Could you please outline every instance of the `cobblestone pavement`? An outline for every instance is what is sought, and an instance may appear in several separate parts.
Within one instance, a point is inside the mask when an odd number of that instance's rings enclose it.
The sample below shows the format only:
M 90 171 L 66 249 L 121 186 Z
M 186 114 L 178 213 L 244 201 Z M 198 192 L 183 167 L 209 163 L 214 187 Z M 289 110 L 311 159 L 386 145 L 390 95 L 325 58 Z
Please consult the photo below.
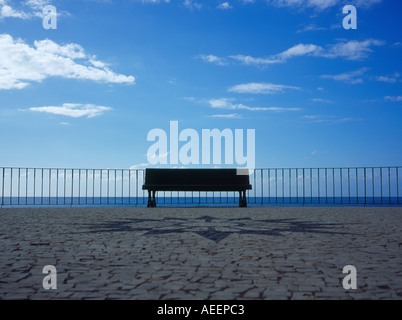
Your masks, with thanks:
M 402 299 L 402 208 L 267 207 L 233 208 L 0 208 L 0 299 L 218 299 Z M 44 274 L 42 268 L 51 264 L 57 268 L 57 289 L 46 290 L 43 286 Z M 342 283 L 347 274 L 342 272 L 345 265 L 354 265 L 357 271 L 357 289 L 344 290 Z

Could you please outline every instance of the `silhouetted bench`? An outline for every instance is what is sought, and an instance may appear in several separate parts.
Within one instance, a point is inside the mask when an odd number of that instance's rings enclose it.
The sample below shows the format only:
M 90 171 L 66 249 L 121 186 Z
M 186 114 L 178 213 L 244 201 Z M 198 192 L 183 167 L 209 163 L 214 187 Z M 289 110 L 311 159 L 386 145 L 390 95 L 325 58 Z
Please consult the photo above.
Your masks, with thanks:
M 148 207 L 156 207 L 156 202 L 155 197 L 157 191 L 174 191 L 178 192 L 183 191 L 231 191 L 239 192 L 239 207 L 247 207 L 246 190 L 252 189 L 252 186 L 250 185 L 248 171 L 245 175 L 244 168 L 242 174 L 239 175 L 237 169 L 146 169 L 145 176 L 145 180 L 142 190 L 148 190 Z

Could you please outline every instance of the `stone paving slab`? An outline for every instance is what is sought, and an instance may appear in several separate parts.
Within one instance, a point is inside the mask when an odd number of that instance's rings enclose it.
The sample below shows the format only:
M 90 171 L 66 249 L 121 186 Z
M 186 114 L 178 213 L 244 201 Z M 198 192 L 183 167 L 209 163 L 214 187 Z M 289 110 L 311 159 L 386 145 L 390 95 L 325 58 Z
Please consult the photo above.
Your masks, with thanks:
M 197 299 L 253 299 L 402 299 L 402 208 L 322 207 L 277 207 L 219 208 L 0 208 L 0 299 L 134 299 L 138 300 Z M 357 290 L 344 290 L 342 283 L 345 276 L 342 272 L 345 265 L 354 265 L 357 271 Z M 42 272 L 45 265 L 54 265 L 57 270 L 57 289 L 44 290 L 42 283 L 45 276 Z

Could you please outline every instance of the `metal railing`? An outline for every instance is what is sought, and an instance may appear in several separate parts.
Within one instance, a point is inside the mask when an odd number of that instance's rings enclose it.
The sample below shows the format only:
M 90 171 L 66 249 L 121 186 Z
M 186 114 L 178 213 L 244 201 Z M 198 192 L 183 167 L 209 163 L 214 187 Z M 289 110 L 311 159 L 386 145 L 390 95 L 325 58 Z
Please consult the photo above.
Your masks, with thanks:
M 285 168 L 255 169 L 250 176 L 250 182 L 253 188 L 247 192 L 248 205 L 400 205 L 402 201 L 399 188 L 401 181 L 402 167 L 351 167 L 349 168 Z M 142 189 L 146 170 L 140 169 L 78 169 L 44 168 L 20 168 L 0 167 L 0 207 L 13 206 L 147 206 L 147 194 Z M 238 204 L 238 194 L 234 192 L 159 192 L 157 196 L 157 205 L 195 205 L 200 206 Z

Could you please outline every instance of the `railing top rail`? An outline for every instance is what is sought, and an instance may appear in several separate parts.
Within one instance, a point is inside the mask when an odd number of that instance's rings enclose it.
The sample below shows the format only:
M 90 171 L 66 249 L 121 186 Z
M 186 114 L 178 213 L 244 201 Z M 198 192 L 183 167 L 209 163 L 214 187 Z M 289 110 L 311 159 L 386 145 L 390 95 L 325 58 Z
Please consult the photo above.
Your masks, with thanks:
M 402 169 L 402 166 L 361 166 L 339 167 L 333 167 L 327 166 L 329 167 L 270 167 L 272 168 L 265 167 L 252 169 L 255 171 L 262 170 L 304 170 L 323 170 L 328 169 L 332 170 L 351 169 Z M 68 171 L 75 170 L 83 170 L 108 171 L 106 170 L 113 171 L 115 170 L 120 171 L 145 171 L 146 168 L 73 168 L 51 167 L 53 168 L 47 167 L 20 167 L 0 166 L 0 170 L 4 169 L 23 170 L 70 170 Z

